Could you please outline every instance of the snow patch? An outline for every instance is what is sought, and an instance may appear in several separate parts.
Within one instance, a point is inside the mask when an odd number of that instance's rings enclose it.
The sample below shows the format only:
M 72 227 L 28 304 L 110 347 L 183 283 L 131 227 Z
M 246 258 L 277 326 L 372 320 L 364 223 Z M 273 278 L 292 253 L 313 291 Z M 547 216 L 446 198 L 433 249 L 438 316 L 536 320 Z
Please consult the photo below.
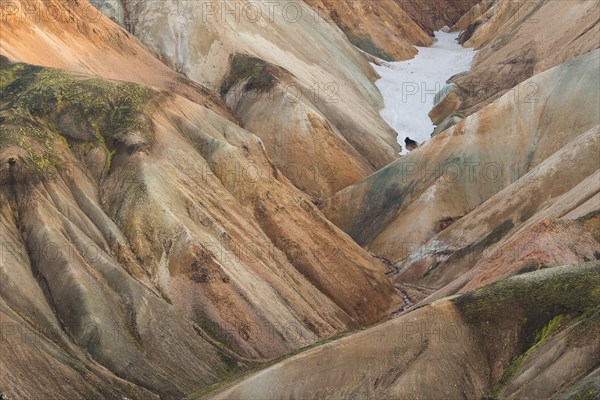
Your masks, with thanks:
M 456 74 L 470 69 L 473 58 L 476 52 L 472 49 L 462 47 L 457 41 L 458 33 L 446 33 L 439 31 L 435 33 L 437 40 L 432 47 L 417 47 L 419 53 L 411 60 L 389 63 L 383 66 L 372 65 L 382 78 L 375 82 L 383 97 L 385 106 L 381 111 L 381 116 L 399 134 L 398 141 L 403 147 L 403 154 L 407 154 L 404 144 L 404 138 L 409 137 L 420 144 L 428 139 L 435 128 L 428 116 L 429 111 L 433 108 L 434 97 L 445 85 L 446 80 Z

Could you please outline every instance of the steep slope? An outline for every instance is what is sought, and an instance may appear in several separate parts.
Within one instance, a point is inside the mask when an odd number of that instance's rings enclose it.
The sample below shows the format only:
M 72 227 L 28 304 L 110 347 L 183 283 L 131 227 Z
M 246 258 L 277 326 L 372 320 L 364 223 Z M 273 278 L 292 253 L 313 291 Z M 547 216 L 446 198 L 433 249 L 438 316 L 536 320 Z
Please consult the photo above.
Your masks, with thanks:
M 288 358 L 214 395 L 218 398 L 564 398 L 599 395 L 600 263 L 572 265 L 600 258 L 600 51 L 596 49 L 598 7 L 585 0 L 564 5 L 550 0 L 509 6 L 504 0 L 480 2 L 469 16 L 447 15 L 451 7 L 470 8 L 474 2 L 421 2 L 425 8 L 441 6 L 446 14 L 411 14 L 400 1 L 295 0 L 283 3 L 245 0 L 226 2 L 95 0 L 104 17 L 87 2 L 2 2 L 0 57 L 0 399 L 128 398 L 145 399 L 199 397 L 216 386 L 305 347 L 393 317 L 391 321 Z M 377 76 L 361 50 L 409 55 L 412 43 L 428 39 L 417 25 L 428 31 L 455 23 L 468 29 L 462 37 L 483 52 L 474 70 L 451 79 L 464 95 L 460 109 L 470 116 L 398 161 L 395 135 L 377 113 L 383 102 L 373 83 Z M 497 67 L 515 64 L 514 76 L 502 68 L 488 94 L 479 93 Z M 562 14 L 568 27 L 525 27 L 535 21 L 556 22 Z M 559 53 L 534 39 L 546 34 Z M 526 61 L 511 57 L 526 51 Z
M 52 67 L 117 80 L 134 82 L 173 92 L 190 99 L 209 108 L 231 120 L 235 119 L 221 99 L 209 90 L 177 73 L 162 63 L 129 33 L 123 29 L 118 27 L 86 1 L 74 2 L 54 2 L 46 0 L 42 1 L 2 2 L 2 24 L 0 28 L 0 53 L 11 60 Z
M 318 10 L 321 16 L 328 18 L 342 30 L 353 44 L 369 54 L 387 61 L 398 61 L 412 58 L 418 52 L 413 46 L 428 46 L 433 42 L 428 34 L 419 27 L 395 0 L 365 0 L 361 1 L 347 0 L 304 0 L 308 4 Z
M 571 389 L 575 392 L 595 391 L 586 376 L 593 373 L 600 359 L 600 341 L 595 332 L 600 326 L 599 313 L 600 296 L 597 289 L 600 282 L 600 262 L 557 268 L 516 276 L 471 293 L 430 304 L 375 327 L 301 353 L 253 375 L 210 397 L 216 399 L 239 398 L 252 399 L 303 398 L 388 398 L 399 399 L 422 398 L 433 399 L 486 398 L 498 395 L 509 398 L 551 398 Z
M 510 93 L 429 141 L 408 155 L 362 181 L 338 193 L 323 207 L 327 216 L 359 242 L 378 254 L 392 260 L 404 258 L 421 250 L 420 246 L 454 220 L 468 214 L 502 189 L 507 187 L 582 134 L 600 124 L 600 107 L 598 96 L 587 94 L 600 92 L 600 85 L 597 73 L 600 63 L 600 51 L 593 51 L 572 61 L 537 75 L 515 89 L 522 94 L 532 83 L 539 89 L 533 98 L 517 98 Z M 543 170 L 536 170 L 536 175 L 549 177 L 540 185 L 557 196 L 568 191 L 579 182 L 574 177 L 586 178 L 598 168 L 594 155 L 598 145 L 593 141 L 582 142 L 583 148 L 579 149 L 586 158 L 578 160 L 568 179 L 555 183 Z M 526 211 L 532 216 L 543 205 L 539 202 Z M 587 136 L 595 136 L 593 131 Z M 505 221 L 497 221 L 498 226 Z
M 469 24 L 461 37 L 461 43 L 468 47 L 473 47 L 478 50 L 472 69 L 466 76 L 459 77 L 455 81 L 465 92 L 462 107 L 463 112 L 470 114 L 480 109 L 530 77 L 599 47 L 600 23 L 600 6 L 597 1 L 589 0 L 570 2 L 551 0 L 519 1 L 498 0 L 491 5 L 486 1 L 482 2 L 478 12 L 486 10 L 483 14 Z
M 81 354 L 83 348 L 92 359 L 58 357 L 62 368 L 81 361 L 89 371 L 96 362 L 106 368 L 102 374 L 113 374 L 167 398 L 177 398 L 194 388 L 214 382 L 233 369 L 247 367 L 250 359 L 263 360 L 357 326 L 375 322 L 391 311 L 397 296 L 383 274 L 384 267 L 323 218 L 317 209 L 272 166 L 259 139 L 211 111 L 179 96 L 128 83 L 120 83 L 2 61 L 2 123 L 0 147 L 2 212 L 2 296 L 8 320 L 17 330 L 31 329 L 42 340 L 57 340 L 62 352 Z M 19 346 L 2 348 L 10 364 L 3 370 L 2 385 L 17 394 L 20 387 L 55 398 L 66 396 L 54 387 L 39 387 L 41 381 L 15 374 L 24 364 L 23 356 L 32 350 L 25 340 Z M 40 376 L 51 379 L 43 363 L 34 367 Z
M 282 166 L 281 171 L 291 180 L 316 197 L 328 195 L 375 171 L 397 158 L 400 149 L 394 133 L 378 115 L 383 101 L 373 82 L 378 77 L 365 57 L 353 46 L 336 26 L 302 1 L 276 2 L 243 0 L 234 2 L 198 2 L 176 1 L 163 2 L 129 1 L 120 2 L 128 21 L 119 21 L 164 59 L 166 63 L 195 81 L 222 93 L 224 83 L 235 92 L 229 93 L 230 105 L 244 125 L 264 141 L 270 156 Z M 274 66 L 285 72 L 286 79 L 266 79 L 270 84 L 257 94 L 244 80 L 263 70 L 236 63 L 241 57 L 258 59 L 262 64 Z M 305 147 L 301 162 L 287 159 L 292 149 L 280 144 L 280 137 L 287 137 L 292 144 L 309 141 L 326 143 L 327 151 Z M 333 180 L 315 172 L 348 163 L 354 169 L 348 174 L 337 171 Z M 238 106 L 236 98 L 252 103 L 252 107 Z M 288 127 L 287 115 L 298 121 Z
M 571 263 L 600 259 L 600 230 L 598 214 L 600 207 L 600 162 L 597 157 L 600 150 L 600 126 L 596 126 L 576 139 L 544 161 L 535 169 L 485 202 L 479 207 L 454 223 L 419 247 L 417 252 L 398 261 L 395 266 L 394 280 L 401 282 L 415 281 L 437 291 L 428 298 L 431 300 L 459 292 L 466 292 L 515 274 Z
M 497 0 L 484 0 L 474 5 L 466 12 L 451 26 L 451 30 L 455 32 L 460 32 L 463 36 L 463 41 L 473 32 L 476 26 L 475 24 L 478 19 L 483 15 L 495 4 Z
M 318 203 L 322 197 L 327 197 L 370 174 L 374 169 L 344 137 L 340 132 L 312 103 L 318 98 L 303 94 L 289 72 L 256 58 L 238 54 L 232 60 L 232 71 L 221 87 L 221 91 L 226 101 L 245 128 L 255 133 L 263 142 L 267 152 L 282 173 L 297 187 L 311 196 L 314 202 Z M 331 84 L 329 90 L 335 90 L 335 85 Z
M 467 12 L 478 3 L 477 0 L 422 0 L 418 1 L 404 0 L 395 0 L 405 12 L 427 32 L 432 36 L 434 31 L 440 30 L 445 26 L 452 27 L 462 17 L 468 17 Z
M 306 195 L 295 188 L 267 156 L 262 140 L 232 122 L 236 120 L 216 95 L 165 67 L 131 36 L 102 15 L 90 23 L 82 3 L 58 4 L 70 19 L 62 24 L 15 13 L 2 26 L 1 52 L 9 57 L 72 70 L 78 74 L 1 60 L 0 178 L 2 263 L 0 271 L 3 338 L 0 383 L 3 393 L 16 398 L 68 398 L 73 394 L 109 398 L 180 398 L 194 389 L 214 383 L 233 372 L 350 329 L 378 321 L 401 307 L 401 301 L 384 275 L 386 267 L 326 220 Z M 47 49 L 38 53 L 27 49 L 31 41 Z M 124 82 L 127 78 L 153 87 Z M 49 2 L 38 5 L 48 11 Z M 89 74 L 122 81 L 95 78 Z

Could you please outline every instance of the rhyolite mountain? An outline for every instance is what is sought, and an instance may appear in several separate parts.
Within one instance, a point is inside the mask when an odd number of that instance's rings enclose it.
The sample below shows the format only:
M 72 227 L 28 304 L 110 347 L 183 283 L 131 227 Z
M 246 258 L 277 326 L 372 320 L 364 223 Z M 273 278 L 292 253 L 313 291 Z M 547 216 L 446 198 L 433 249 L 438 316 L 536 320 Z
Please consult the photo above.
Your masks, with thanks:
M 0 4 L 0 398 L 5 399 L 173 399 L 192 398 L 255 399 L 359 398 L 372 399 L 595 399 L 600 393 L 600 174 L 600 7 L 595 0 L 476 1 L 322 0 L 205 2 L 124 0 L 28 1 Z M 445 26 L 460 34 L 460 44 L 478 50 L 471 70 L 450 78 L 429 115 L 438 126 L 433 138 L 401 158 L 397 135 L 378 114 L 384 102 L 374 83 L 379 78 L 370 64 L 410 59 Z

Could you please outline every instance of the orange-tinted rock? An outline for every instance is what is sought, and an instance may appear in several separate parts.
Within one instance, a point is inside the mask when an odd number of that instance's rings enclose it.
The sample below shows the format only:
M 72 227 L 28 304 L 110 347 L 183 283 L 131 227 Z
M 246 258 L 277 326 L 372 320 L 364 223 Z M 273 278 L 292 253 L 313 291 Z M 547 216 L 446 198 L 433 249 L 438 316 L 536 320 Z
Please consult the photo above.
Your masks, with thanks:
M 599 47 L 600 24 L 597 23 L 600 16 L 600 6 L 597 1 L 587 0 L 576 2 L 548 1 L 521 1 L 499 0 L 492 5 L 467 28 L 468 36 L 464 36 L 461 42 L 466 46 L 479 50 L 475 57 L 472 70 L 466 77 L 459 78 L 456 82 L 467 92 L 463 108 L 467 114 L 477 111 L 528 78 L 539 73 Z M 535 96 L 535 88 L 521 96 Z M 488 8 L 487 2 L 482 2 L 481 10 Z
M 362 50 L 372 55 L 388 61 L 396 61 L 410 59 L 418 52 L 413 46 L 429 46 L 432 42 L 431 37 L 421 29 L 403 9 L 396 0 L 304 0 L 310 5 L 318 10 L 324 17 L 329 19 L 337 25 L 345 32 L 351 42 Z
M 478 3 L 477 0 L 423 0 L 416 1 L 406 0 L 395 0 L 407 13 L 415 21 L 426 31 L 431 35 L 436 31 L 440 30 L 445 26 L 451 27 L 466 13 L 475 5 Z

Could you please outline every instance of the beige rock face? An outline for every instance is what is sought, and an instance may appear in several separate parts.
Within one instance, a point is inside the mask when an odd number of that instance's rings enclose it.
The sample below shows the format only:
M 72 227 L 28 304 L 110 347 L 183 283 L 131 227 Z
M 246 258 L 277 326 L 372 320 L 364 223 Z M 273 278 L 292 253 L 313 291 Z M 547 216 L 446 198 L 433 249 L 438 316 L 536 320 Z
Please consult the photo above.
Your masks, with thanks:
M 16 16 L 2 27 L 1 53 L 14 61 L 26 61 L 76 71 L 76 75 L 1 60 L 3 101 L 0 143 L 0 240 L 2 247 L 0 310 L 3 337 L 9 326 L 9 345 L 2 341 L 0 376 L 1 391 L 17 398 L 68 398 L 75 396 L 176 399 L 217 382 L 229 374 L 350 329 L 379 321 L 403 305 L 384 274 L 388 269 L 327 220 L 305 194 L 292 185 L 268 156 L 262 140 L 235 123 L 235 117 L 216 95 L 158 63 L 136 39 L 101 15 L 92 23 L 85 19 L 85 3 L 61 9 L 76 20 L 74 25 L 61 26 Z M 306 109 L 316 135 L 334 129 L 318 110 Z M 105 79 L 92 79 L 89 75 L 145 83 L 158 89 Z
M 109 382 L 115 375 L 167 398 L 178 398 L 192 390 L 212 383 L 235 368 L 242 368 L 360 325 L 372 323 L 387 315 L 399 302 L 384 274 L 386 267 L 355 244 L 322 216 L 315 206 L 273 167 L 259 139 L 208 109 L 174 94 L 156 95 L 143 113 L 152 115 L 149 127 L 117 134 L 99 124 L 100 138 L 82 141 L 64 137 L 51 102 L 47 111 L 30 111 L 47 136 L 40 140 L 17 128 L 27 123 L 19 118 L 12 102 L 4 112 L 15 116 L 3 125 L 1 155 L 2 243 L 6 244 L 0 272 L 3 284 L 2 297 L 13 315 L 8 321 L 30 320 L 53 337 L 63 337 L 57 346 L 68 353 L 73 348 L 85 349 L 94 362 L 73 355 L 55 362 L 62 364 L 79 363 L 92 374 L 95 363 L 106 368 L 99 379 Z M 85 163 L 87 148 L 97 141 L 111 152 L 101 180 L 94 180 Z M 43 388 L 35 381 L 12 375 L 2 377 L 3 386 L 12 391 L 21 386 L 30 393 L 45 393 L 58 399 L 65 395 L 53 386 Z M 23 341 L 17 348 L 9 349 L 8 371 L 23 368 L 24 359 L 16 353 L 29 346 Z M 62 114 L 72 112 L 70 84 L 63 87 Z M 24 69 L 12 71 L 13 85 L 24 85 L 19 77 L 45 73 Z M 118 97 L 108 102 L 108 112 L 115 113 L 109 104 L 122 104 Z M 52 91 L 54 79 L 50 74 L 46 88 Z M 36 371 L 50 379 L 41 363 Z M 85 106 L 91 116 L 100 112 Z M 32 107 L 26 97 L 21 107 Z M 103 332 L 98 338 L 92 328 Z M 123 87 L 114 93 L 127 93 Z
M 233 120 L 235 119 L 220 98 L 202 86 L 177 73 L 162 63 L 129 33 L 110 22 L 108 18 L 86 1 L 66 3 L 45 1 L 21 2 L 3 4 L 0 49 L 0 54 L 12 60 L 38 65 L 42 65 L 112 79 L 139 83 L 160 89 L 174 92 L 212 109 L 221 115 Z
M 435 126 L 440 126 L 445 119 L 458 112 L 461 108 L 463 95 L 462 90 L 455 84 L 452 83 L 446 86 L 436 97 L 434 102 L 434 106 L 428 115 Z
M 86 2 L 43 1 L 1 2 L 0 51 L 0 395 L 16 399 L 171 399 L 211 397 L 248 399 L 289 398 L 570 398 L 598 392 L 600 342 L 598 338 L 599 263 L 600 253 L 600 59 L 597 2 L 424 1 L 418 4 L 398 1 L 182 1 L 93 0 L 106 17 Z M 443 95 L 430 116 L 442 125 L 457 123 L 399 160 L 395 135 L 378 114 L 383 102 L 374 84 L 373 55 L 401 59 L 413 56 L 414 46 L 431 43 L 427 34 L 446 25 L 465 30 L 462 41 L 480 50 L 473 70 L 454 79 L 461 101 Z M 321 340 L 326 342 L 222 388 L 223 384 Z
M 478 3 L 477 0 L 422 0 L 418 1 L 406 0 L 395 0 L 400 6 L 415 21 L 427 32 L 432 36 L 434 31 L 440 30 L 445 26 L 451 27 L 456 23 L 474 6 Z
M 413 46 L 429 46 L 432 42 L 431 38 L 403 9 L 397 0 L 305 0 L 307 4 L 319 10 L 320 14 L 332 21 L 344 31 L 352 43 L 364 51 L 372 55 L 388 61 L 396 61 L 410 59 L 418 52 Z
M 234 54 L 251 54 L 289 71 L 289 78 L 280 88 L 291 101 L 298 98 L 314 111 L 299 112 L 303 107 L 295 111 L 303 126 L 311 126 L 310 118 L 320 115 L 331 129 L 318 129 L 312 141 L 325 141 L 326 152 L 303 148 L 302 162 L 286 163 L 282 171 L 294 182 L 303 177 L 299 185 L 315 196 L 326 195 L 362 178 L 395 159 L 400 151 L 395 134 L 380 117 L 381 97 L 373 83 L 377 75 L 363 56 L 331 22 L 301 1 L 287 2 L 276 7 L 261 3 L 260 18 L 249 14 L 254 8 L 245 0 L 228 5 L 224 2 L 127 2 L 122 4 L 127 19 L 121 22 L 161 56 L 162 61 L 192 79 L 186 79 L 155 59 L 123 29 L 106 30 L 106 18 L 86 2 L 78 7 L 62 7 L 59 15 L 68 20 L 64 29 L 52 20 L 27 18 L 23 7 L 17 7 L 10 16 L 1 53 L 12 59 L 142 83 L 176 92 L 212 108 L 222 107 L 223 103 L 197 83 L 219 92 L 223 79 L 237 71 L 229 71 L 230 59 Z M 261 115 L 272 120 L 280 119 L 280 105 L 271 101 L 273 97 L 266 95 L 253 100 L 255 109 L 262 108 Z M 298 133 L 280 121 L 276 132 L 255 130 L 263 140 L 275 136 L 294 136 Z M 267 146 L 270 156 L 281 163 L 289 154 L 277 146 Z M 217 110 L 222 114 L 248 122 L 248 129 L 254 129 L 260 121 L 250 122 L 242 115 L 233 117 L 228 110 Z M 94 2 L 103 11 L 118 9 L 117 2 Z M 46 14 L 53 10 L 52 6 L 37 2 Z M 85 47 L 78 35 L 84 35 L 91 43 L 89 48 Z M 68 49 L 63 49 L 56 43 L 62 43 L 64 36 L 70 44 Z M 348 162 L 355 167 L 347 173 L 340 167 Z M 34 43 L 25 49 L 18 43 Z
M 421 249 L 421 253 L 398 263 L 397 281 L 419 280 L 420 284 L 433 288 L 442 288 L 430 298 L 437 298 L 457 291 L 466 292 L 514 274 L 561 265 L 596 259 L 599 255 L 598 218 L 594 216 L 600 206 L 597 195 L 599 173 L 597 155 L 600 149 L 599 134 L 600 127 L 596 126 L 578 137 L 540 164 L 533 170 L 431 239 Z
M 479 50 L 474 60 L 472 69 L 468 75 L 455 81 L 468 92 L 463 108 L 469 114 L 480 109 L 530 77 L 599 47 L 598 38 L 600 34 L 600 7 L 597 1 L 589 0 L 574 2 L 535 0 L 537 1 L 510 1 L 499 0 L 489 7 L 489 2 L 481 2 L 480 9 L 488 9 L 480 17 L 474 20 L 461 37 L 461 43 Z
M 334 23 L 300 0 L 289 1 L 284 3 L 254 2 L 243 0 L 232 2 L 197 2 L 177 1 L 163 2 L 129 1 L 124 5 L 128 11 L 130 28 L 142 41 L 164 57 L 166 63 L 195 81 L 219 89 L 224 80 L 237 75 L 240 71 L 229 67 L 235 54 L 243 54 L 255 57 L 289 72 L 292 85 L 286 89 L 290 96 L 303 96 L 303 103 L 310 99 L 309 105 L 324 117 L 332 128 L 329 132 L 327 141 L 330 145 L 341 146 L 346 142 L 353 146 L 360 159 L 351 161 L 357 165 L 370 165 L 368 174 L 396 159 L 400 149 L 396 141 L 396 134 L 387 126 L 379 115 L 382 99 L 373 82 L 377 77 L 367 60 L 347 39 Z M 253 108 L 262 108 L 261 114 L 277 120 L 280 105 L 271 103 L 265 95 Z M 330 160 L 320 158 L 325 154 L 304 149 L 305 159 L 310 160 L 312 169 L 318 168 L 318 164 L 327 164 Z M 302 116 L 302 123 L 308 126 L 312 111 Z M 295 129 L 284 129 L 283 134 L 296 135 Z M 269 153 L 275 159 L 285 158 L 285 154 Z M 302 170 L 303 175 L 310 176 L 311 170 Z M 343 138 L 343 142 L 338 138 L 337 131 Z M 319 184 L 312 182 L 313 187 Z
M 451 28 L 452 31 L 458 32 L 467 31 L 464 35 L 469 35 L 473 32 L 476 27 L 475 23 L 497 0 L 484 0 L 479 3 L 475 4 L 469 11 L 463 14 L 460 18 Z
M 323 209 L 330 219 L 369 249 L 392 260 L 407 257 L 438 232 L 440 221 L 466 215 L 504 188 L 511 184 L 582 134 L 600 123 L 600 106 L 598 96 L 588 96 L 587 93 L 599 93 L 598 69 L 600 51 L 595 51 L 535 76 L 495 102 L 446 131 L 436 136 L 406 156 L 364 180 L 336 194 Z M 589 159 L 576 169 L 583 179 L 598 168 L 592 157 L 595 144 L 586 142 L 589 147 Z M 561 190 L 557 195 L 568 191 L 578 183 L 577 179 L 567 179 L 548 184 L 546 189 Z M 536 96 L 530 99 L 527 94 L 529 86 L 536 88 Z M 541 209 L 539 203 L 530 213 Z M 493 221 L 499 225 L 505 221 Z
M 466 295 L 443 300 L 424 306 L 378 326 L 294 356 L 234 384 L 209 398 L 219 399 L 240 398 L 247 399 L 314 398 L 417 398 L 438 399 L 461 398 L 475 399 L 488 397 L 498 393 L 509 398 L 551 398 L 574 387 L 581 376 L 594 369 L 599 360 L 600 341 L 593 332 L 598 328 L 597 310 L 598 294 L 592 288 L 600 279 L 600 262 L 557 268 L 514 277 Z M 559 368 L 555 360 L 560 362 L 570 368 Z
M 253 132 L 262 139 L 266 150 L 280 170 L 293 184 L 309 195 L 317 202 L 321 199 L 327 197 L 361 179 L 372 171 L 372 167 L 328 120 L 320 111 L 313 106 L 310 100 L 303 96 L 297 97 L 288 91 L 290 86 L 278 82 L 268 93 L 252 90 L 246 91 L 237 99 L 228 101 L 245 128 Z M 265 107 L 264 102 L 255 100 L 262 96 L 269 96 L 269 106 Z

